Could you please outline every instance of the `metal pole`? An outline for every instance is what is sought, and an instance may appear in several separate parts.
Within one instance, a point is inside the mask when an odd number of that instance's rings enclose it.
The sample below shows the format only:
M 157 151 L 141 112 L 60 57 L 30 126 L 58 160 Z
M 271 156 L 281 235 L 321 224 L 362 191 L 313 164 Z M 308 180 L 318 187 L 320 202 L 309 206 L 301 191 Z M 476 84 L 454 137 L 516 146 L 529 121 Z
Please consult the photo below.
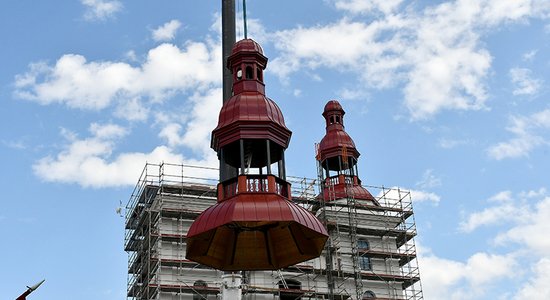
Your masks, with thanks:
M 271 155 L 270 146 L 270 142 L 267 138 L 266 142 L 266 146 L 267 160 L 267 174 L 270 175 L 272 174 L 271 169 Z
M 223 77 L 223 104 L 232 96 L 232 85 L 233 83 L 231 71 L 226 67 L 227 59 L 230 55 L 233 47 L 236 41 L 235 18 L 235 0 L 222 0 L 222 55 L 223 59 L 222 63 Z
M 223 84 L 223 97 L 222 102 L 224 103 L 230 99 L 232 95 L 232 87 L 233 83 L 231 71 L 226 67 L 227 59 L 230 55 L 233 47 L 236 41 L 235 18 L 235 0 L 222 0 L 222 70 L 223 76 L 222 80 Z M 224 160 L 220 160 L 220 179 L 223 180 L 237 176 L 237 170 L 224 162 Z

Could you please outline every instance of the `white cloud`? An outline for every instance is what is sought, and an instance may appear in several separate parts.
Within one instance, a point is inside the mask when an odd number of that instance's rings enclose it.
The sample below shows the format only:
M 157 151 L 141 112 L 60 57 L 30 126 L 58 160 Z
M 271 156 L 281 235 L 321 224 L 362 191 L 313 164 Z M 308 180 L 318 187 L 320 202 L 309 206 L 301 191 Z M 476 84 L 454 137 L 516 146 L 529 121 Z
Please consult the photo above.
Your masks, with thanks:
M 100 140 L 108 140 L 115 139 L 123 137 L 127 134 L 127 130 L 124 128 L 113 124 L 101 125 L 97 123 L 90 124 L 89 132 L 95 137 Z
M 502 22 L 516 21 L 530 15 L 537 15 L 539 7 L 538 4 L 543 1 L 519 0 L 489 0 L 482 4 L 482 21 L 490 25 L 496 25 Z M 461 1 L 467 5 L 468 1 Z
M 27 146 L 25 142 L 21 139 L 20 140 L 12 141 L 10 141 L 2 140 L 2 144 L 10 148 L 17 150 L 22 150 L 27 149 Z
M 508 216 L 508 221 L 514 222 L 514 227 L 498 235 L 495 240 L 499 244 L 505 244 L 513 242 L 528 248 L 535 252 L 548 257 L 548 253 L 550 253 L 550 239 L 548 239 L 548 232 L 550 232 L 550 224 L 547 219 L 550 214 L 550 197 L 545 197 L 533 206 L 526 205 L 526 204 L 518 206 L 514 214 Z M 524 217 L 516 217 L 518 214 Z
M 522 300 L 525 299 L 550 299 L 550 285 L 548 284 L 550 281 L 550 258 L 541 258 L 533 267 L 534 276 L 530 278 L 529 282 L 525 284 L 515 296 L 514 299 Z
M 519 193 L 519 197 L 527 199 L 532 198 L 538 198 L 547 195 L 547 189 L 545 188 L 540 188 L 537 190 L 533 190 L 521 192 Z
M 137 97 L 133 97 L 135 98 L 121 99 L 119 104 L 118 104 L 114 114 L 117 117 L 131 121 L 142 121 L 146 120 L 150 112 L 150 108 L 143 104 L 143 101 Z
M 165 146 L 158 146 L 148 153 L 134 152 L 117 154 L 113 157 L 116 142 L 128 134 L 127 129 L 113 124 L 101 125 L 94 122 L 89 129 L 91 136 L 87 138 L 81 139 L 73 137 L 68 144 L 58 155 L 45 157 L 36 162 L 33 166 L 34 171 L 36 175 L 46 181 L 52 182 L 75 183 L 85 187 L 96 187 L 94 188 L 132 185 L 136 184 L 138 177 L 146 162 L 155 163 L 167 162 L 216 167 L 217 159 L 213 151 L 199 159 L 186 159 L 180 154 L 175 153 L 172 148 Z M 212 170 L 195 170 L 193 176 L 198 177 L 202 176 L 212 178 Z
M 461 231 L 466 232 L 471 232 L 481 226 L 485 226 L 493 224 L 502 224 L 510 221 L 511 218 L 517 217 L 517 213 L 519 208 L 514 205 L 510 203 L 508 203 L 501 205 L 487 208 L 479 212 L 476 212 L 469 215 L 467 220 L 461 223 L 459 227 Z
M 545 256 L 550 252 L 550 241 L 547 237 L 550 230 L 550 225 L 547 221 L 548 216 L 550 216 L 550 199 L 545 188 L 541 188 L 537 190 L 524 191 L 514 195 L 509 191 L 500 192 L 489 198 L 489 202 L 495 204 L 480 211 L 470 213 L 460 225 L 460 229 L 466 232 L 470 232 L 482 226 L 495 225 L 504 226 L 505 230 L 500 232 L 495 238 L 496 244 L 506 244 L 515 243 L 530 250 Z
M 273 71 L 284 78 L 296 69 L 305 67 L 313 69 L 323 66 L 334 68 L 342 72 L 351 70 L 360 74 L 359 78 L 370 86 L 384 89 L 404 82 L 405 104 L 414 119 L 429 117 L 442 109 L 481 109 L 486 99 L 486 93 L 480 81 L 486 76 L 491 59 L 487 51 L 477 48 L 477 38 L 466 29 L 457 32 L 452 30 L 456 24 L 448 25 L 446 16 L 428 15 L 421 17 L 400 15 L 390 17 L 367 24 L 347 20 L 321 27 L 301 28 L 279 32 L 276 39 L 280 41 L 276 45 L 283 53 L 283 57 L 274 59 L 277 63 Z M 452 12 L 440 12 L 452 16 Z M 451 36 L 440 34 L 447 31 Z
M 498 143 L 488 148 L 486 153 L 492 158 L 498 160 L 506 158 L 515 158 L 528 156 L 529 153 L 538 146 L 544 145 L 549 143 L 549 141 L 545 140 L 540 132 L 546 130 L 550 129 L 550 108 L 527 116 L 515 116 L 510 118 L 511 126 L 507 127 L 507 130 L 516 136 L 507 141 Z
M 543 187 L 537 191 L 521 192 L 515 198 L 512 193 L 512 192 L 508 190 L 500 192 L 490 197 L 486 202 L 494 203 L 494 205 L 477 212 L 470 213 L 464 221 L 460 222 L 459 229 L 464 232 L 471 232 L 482 226 L 497 225 L 510 225 L 516 222 L 521 222 L 531 217 L 531 212 L 529 212 L 529 207 L 526 199 L 542 195 L 547 191 Z
M 134 50 L 130 50 L 125 53 L 125 57 L 128 58 L 126 59 L 132 62 L 137 62 L 138 60 L 138 58 L 135 51 Z
M 365 14 L 379 11 L 387 14 L 394 11 L 402 2 L 402 0 L 335 0 L 334 3 L 335 7 L 338 9 L 350 12 L 356 14 Z
M 511 139 L 506 142 L 502 142 L 489 148 L 488 151 L 489 156 L 494 159 L 499 160 L 506 158 L 515 158 L 525 156 L 527 156 L 530 151 L 541 144 L 542 144 L 542 139 L 537 136 L 525 135 L 517 138 Z
M 145 61 L 142 65 L 136 67 L 123 62 L 101 61 L 93 61 L 89 62 L 82 55 L 70 54 L 63 55 L 53 66 L 45 63 L 35 63 L 30 65 L 30 69 L 27 73 L 15 76 L 15 96 L 43 104 L 62 103 L 72 108 L 100 110 L 112 105 L 118 107 L 114 115 L 131 120 L 144 120 L 148 114 L 149 106 L 162 101 L 178 93 L 205 91 L 213 86 L 220 86 L 221 71 L 219 67 L 221 60 L 220 46 L 211 42 L 204 43 L 198 42 L 188 42 L 182 50 L 171 44 L 162 44 L 150 50 Z
M 367 98 L 367 95 L 365 91 L 360 89 L 354 89 L 344 88 L 339 91 L 338 92 L 339 98 L 342 100 L 352 100 L 363 99 Z
M 467 299 L 487 299 L 487 292 L 492 284 L 506 278 L 511 278 L 516 275 L 515 270 L 517 262 L 514 254 L 501 255 L 482 252 L 475 253 L 464 262 L 447 259 L 439 257 L 430 252 L 426 253 L 420 252 L 419 262 L 421 269 L 421 274 L 424 298 L 429 299 L 454 299 L 458 300 Z
M 438 205 L 441 199 L 441 197 L 435 193 L 424 190 L 420 190 L 408 189 L 396 186 L 388 189 L 384 189 L 380 190 L 376 197 L 379 198 L 385 198 L 391 201 L 394 201 L 400 199 L 405 199 L 409 197 L 411 198 L 413 203 L 429 202 L 434 205 Z M 430 188 L 438 186 L 441 184 L 441 180 L 433 175 L 433 170 L 429 169 L 424 172 L 423 177 L 416 185 L 425 188 Z
M 548 285 L 550 278 L 550 241 L 547 237 L 550 230 L 550 225 L 547 221 L 550 211 L 550 198 L 547 194 L 547 189 L 543 187 L 538 189 L 513 193 L 507 190 L 498 193 L 487 199 L 492 206 L 468 215 L 465 220 L 460 226 L 463 231 L 470 232 L 481 226 L 492 225 L 499 225 L 498 229 L 492 239 L 494 246 L 501 246 L 511 252 L 500 255 L 477 254 L 469 258 L 466 264 L 435 257 L 432 253 L 420 256 L 421 260 L 424 294 L 427 298 L 442 299 L 450 299 L 444 295 L 453 295 L 464 286 L 460 277 L 461 273 L 477 284 L 472 285 L 474 292 L 477 286 L 491 286 L 492 277 L 510 277 L 518 287 L 515 291 L 510 291 L 503 295 L 493 294 L 491 299 L 546 299 L 550 297 L 550 289 Z M 486 299 L 483 292 L 455 299 Z M 516 267 L 521 261 L 521 268 Z M 437 270 L 441 272 L 437 278 Z
M 52 182 L 74 183 L 87 187 L 103 187 L 133 185 L 146 162 L 158 163 L 165 162 L 217 167 L 218 162 L 215 152 L 209 148 L 209 140 L 210 132 L 216 124 L 219 110 L 221 106 L 221 91 L 217 74 L 219 58 L 214 47 L 199 43 L 187 43 L 185 52 L 172 45 L 164 44 L 150 51 L 146 62 L 140 67 L 135 67 L 122 63 L 87 63 L 83 57 L 73 56 L 65 56 L 53 68 L 43 64 L 36 67 L 30 72 L 17 78 L 17 91 L 22 97 L 45 104 L 56 102 L 64 103 L 69 106 L 84 109 L 101 109 L 115 104 L 115 115 L 128 120 L 144 120 L 151 111 L 150 107 L 179 91 L 194 91 L 187 101 L 183 101 L 178 112 L 168 112 L 156 109 L 155 126 L 161 126 L 159 137 L 165 140 L 167 145 L 160 145 L 148 152 L 138 152 L 120 153 L 116 152 L 116 144 L 129 133 L 125 128 L 112 124 L 104 125 L 92 124 L 89 129 L 90 137 L 80 138 L 72 131 L 62 129 L 61 133 L 67 140 L 67 145 L 58 154 L 45 157 L 36 162 L 33 167 L 35 174 L 44 180 Z M 128 71 L 120 76 L 113 75 L 119 82 L 113 82 L 99 75 L 121 67 Z M 218 172 L 204 169 L 193 170 L 193 177 L 216 178 Z M 186 158 L 174 149 L 178 147 L 185 147 L 196 152 L 197 159 Z M 72 63 L 72 67 L 65 69 L 58 66 L 63 64 L 65 59 Z M 64 76 L 62 70 L 66 70 L 71 75 Z
M 424 119 L 432 116 L 442 110 L 478 110 L 484 108 L 484 104 L 487 97 L 483 81 L 486 76 L 492 59 L 486 50 L 474 50 L 472 44 L 462 48 L 451 48 L 440 50 L 438 54 L 414 53 L 416 63 L 407 75 L 408 81 L 404 89 L 405 99 L 405 104 L 413 119 Z M 440 29 L 434 28 L 433 34 Z
M 173 115 L 163 113 L 156 116 L 157 122 L 162 129 L 159 133 L 159 137 L 165 140 L 170 147 L 176 147 L 183 146 L 194 151 L 195 153 L 205 155 L 214 152 L 210 147 L 210 135 L 217 123 L 219 114 L 222 104 L 222 92 L 221 88 L 213 88 L 203 92 L 198 92 L 190 97 L 190 103 L 180 111 Z
M 533 95 L 537 93 L 540 89 L 542 85 L 542 80 L 533 78 L 532 79 L 531 70 L 524 68 L 513 68 L 509 71 L 510 77 L 512 82 L 515 87 L 513 91 L 513 95 Z
M 417 190 L 411 190 L 411 196 L 413 200 L 415 203 L 422 202 L 431 202 L 435 205 L 437 205 L 440 201 L 440 196 L 432 192 L 428 192 Z
M 482 36 L 503 23 L 526 21 L 531 17 L 545 16 L 550 10 L 542 1 L 491 0 L 476 2 L 460 0 L 429 6 L 419 13 L 410 8 L 397 11 L 402 1 L 334 0 L 335 7 L 350 12 L 357 13 L 378 10 L 386 12 L 382 17 L 364 22 L 356 18 L 345 17 L 331 24 L 282 30 L 273 34 L 274 46 L 281 52 L 281 56 L 274 58 L 272 70 L 284 81 L 295 71 L 307 69 L 330 68 L 345 73 L 353 72 L 363 89 L 402 86 L 405 98 L 403 103 L 413 120 L 429 118 L 443 110 L 475 110 L 484 109 L 488 95 L 485 82 L 490 70 L 492 58 L 488 50 L 483 48 Z
M 387 199 L 394 200 L 401 199 L 407 196 L 409 192 L 413 203 L 428 202 L 432 202 L 432 204 L 437 205 L 440 201 L 440 196 L 434 193 L 418 190 L 410 190 L 398 187 L 393 187 L 389 189 L 378 192 L 380 193 L 375 197 L 379 198 L 383 196 Z
M 181 133 L 182 127 L 180 124 L 176 123 L 167 123 L 162 129 L 159 133 L 159 137 L 164 139 L 168 144 L 170 147 L 174 147 L 182 145 L 182 141 L 183 139 Z
M 17 75 L 15 84 L 17 89 L 16 93 L 19 97 L 35 101 L 41 104 L 48 104 L 56 102 L 66 103 L 69 107 L 88 109 L 99 109 L 107 107 L 117 94 L 132 89 L 139 76 L 140 71 L 124 63 L 102 62 L 92 62 L 88 63 L 84 57 L 79 55 L 68 54 L 63 56 L 51 67 L 44 64 L 32 65 L 30 71 L 23 75 Z
M 352 67 L 362 56 L 367 55 L 374 50 L 364 46 L 373 40 L 377 29 L 362 23 L 343 20 L 342 21 L 324 26 L 308 28 L 299 28 L 277 32 L 274 34 L 278 43 L 274 44 L 284 55 L 274 59 L 271 69 L 276 73 L 282 76 L 286 75 L 296 70 L 302 63 L 306 67 L 313 69 L 323 65 L 335 68 L 339 68 L 343 71 Z
M 515 269 L 515 260 L 513 255 L 501 255 L 482 253 L 476 253 L 469 258 L 466 265 L 466 270 L 469 278 L 468 279 L 473 285 L 480 286 L 494 280 L 499 277 L 513 277 L 514 275 L 509 272 Z
M 116 0 L 81 0 L 81 3 L 86 7 L 86 11 L 84 17 L 88 20 L 103 20 L 114 17 L 115 14 L 121 10 L 122 10 L 123 6 L 121 2 Z
M 527 52 L 522 55 L 522 59 L 525 61 L 529 62 L 533 61 L 533 60 L 538 52 L 538 50 L 532 50 L 528 52 Z
M 504 191 L 502 191 L 492 196 L 487 200 L 490 202 L 509 202 L 513 200 L 512 196 L 512 192 L 508 190 Z
M 168 22 L 157 28 L 152 31 L 152 36 L 155 41 L 169 41 L 174 39 L 177 31 L 181 26 L 182 25 L 180 21 L 176 20 L 172 20 Z
M 437 257 L 432 255 L 419 258 L 422 269 L 422 273 L 421 273 L 425 295 L 427 299 L 440 299 L 440 297 L 433 297 L 436 295 L 446 294 L 447 289 L 458 282 L 462 277 L 464 265 L 459 262 Z
M 183 145 L 200 153 L 211 153 L 215 152 L 210 147 L 210 134 L 218 122 L 218 118 L 222 103 L 222 88 L 216 88 L 210 90 L 203 94 L 197 93 L 190 98 L 194 105 L 191 111 L 191 120 L 186 125 L 186 129 L 182 141 Z
M 415 184 L 418 186 L 423 189 L 428 189 L 441 186 L 442 183 L 441 178 L 438 177 L 433 174 L 434 173 L 433 169 L 427 169 L 424 173 L 421 180 Z

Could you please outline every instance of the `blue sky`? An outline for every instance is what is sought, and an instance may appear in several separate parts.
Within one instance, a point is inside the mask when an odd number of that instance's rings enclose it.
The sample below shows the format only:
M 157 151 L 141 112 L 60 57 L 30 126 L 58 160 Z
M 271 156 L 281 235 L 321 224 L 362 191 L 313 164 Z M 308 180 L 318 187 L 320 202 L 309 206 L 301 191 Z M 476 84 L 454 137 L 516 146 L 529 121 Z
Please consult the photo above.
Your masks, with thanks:
M 412 191 L 419 234 L 417 241 L 425 299 L 550 299 L 550 222 L 550 185 L 548 173 L 550 166 L 550 4 L 547 0 L 417 1 L 392 0 L 248 1 L 249 36 L 261 43 L 269 60 L 265 77 L 267 94 L 279 104 L 294 135 L 287 153 L 288 174 L 315 178 L 314 144 L 324 135 L 323 106 L 330 99 L 339 99 L 346 111 L 345 125 L 361 153 L 359 175 L 367 185 L 408 188 Z M 55 1 L 2 1 L 0 11 L 0 112 L 0 155 L 2 162 L 0 234 L 3 238 L 0 285 L 3 294 L 14 298 L 28 286 L 46 277 L 46 282 L 31 299 L 123 299 L 126 287 L 126 255 L 123 251 L 124 221 L 114 210 L 128 199 L 145 161 L 217 165 L 215 153 L 209 148 L 209 132 L 215 127 L 221 102 L 220 1 L 172 1 L 59 0 Z

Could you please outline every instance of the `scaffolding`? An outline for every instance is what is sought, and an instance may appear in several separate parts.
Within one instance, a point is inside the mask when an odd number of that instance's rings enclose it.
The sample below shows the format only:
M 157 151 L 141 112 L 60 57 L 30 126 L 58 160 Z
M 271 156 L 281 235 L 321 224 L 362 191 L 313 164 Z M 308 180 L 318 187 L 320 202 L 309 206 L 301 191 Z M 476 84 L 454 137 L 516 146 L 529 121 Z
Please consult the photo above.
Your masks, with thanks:
M 324 263 L 323 270 L 310 270 L 326 276 L 326 299 L 374 299 L 419 300 L 423 299 L 419 268 L 416 258 L 416 249 L 414 238 L 417 235 L 410 192 L 397 188 L 366 186 L 374 194 L 378 204 L 354 198 L 352 194 L 346 199 L 327 201 L 317 198 L 294 198 L 312 210 L 326 225 L 329 231 L 329 238 L 319 262 L 310 262 L 308 268 L 313 269 Z M 329 195 L 334 195 L 333 186 L 328 185 Z M 373 292 L 376 298 L 367 298 L 369 292 Z M 308 270 L 302 266 L 301 270 Z
M 200 297 L 219 294 L 218 278 L 219 272 L 185 259 L 185 245 L 186 234 L 192 220 L 216 201 L 215 180 L 211 180 L 217 173 L 217 169 L 163 163 L 146 165 L 130 198 L 125 212 L 126 220 L 125 249 L 128 253 L 128 274 L 127 297 L 131 299 L 162 299 L 161 293 L 185 295 L 194 293 Z
M 308 209 L 322 220 L 329 231 L 330 236 L 321 257 L 276 271 L 243 272 L 242 299 L 328 299 L 332 300 L 349 299 L 372 299 L 419 300 L 423 299 L 414 241 L 416 230 L 410 192 L 399 189 L 367 187 L 374 194 L 379 206 L 350 196 L 345 199 L 337 199 L 332 186 L 318 179 L 287 176 L 292 186 L 293 201 Z M 221 289 L 221 272 L 185 259 L 186 233 L 193 220 L 203 211 L 216 202 L 217 169 L 175 164 L 151 164 L 147 163 L 127 204 L 125 213 L 126 219 L 125 250 L 128 254 L 128 265 L 127 298 L 135 300 L 152 299 L 216 299 Z M 322 188 L 332 189 L 333 201 L 322 201 Z M 377 298 L 367 298 L 372 293 Z

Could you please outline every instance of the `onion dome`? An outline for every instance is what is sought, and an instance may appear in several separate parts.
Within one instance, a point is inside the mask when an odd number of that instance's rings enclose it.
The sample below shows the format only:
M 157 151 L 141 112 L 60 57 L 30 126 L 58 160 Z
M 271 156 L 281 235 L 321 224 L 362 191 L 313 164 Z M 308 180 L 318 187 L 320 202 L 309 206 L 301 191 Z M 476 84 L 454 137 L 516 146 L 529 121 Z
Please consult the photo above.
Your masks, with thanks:
M 244 40 L 237 41 L 234 45 L 232 49 L 231 56 L 229 57 L 233 57 L 239 55 L 252 54 L 250 55 L 261 57 L 263 61 L 264 60 L 267 61 L 267 58 L 263 55 L 263 51 L 262 47 L 258 43 L 251 39 L 242 39 Z M 230 61 L 228 61 L 228 68 L 232 67 L 231 66 Z
M 343 116 L 345 113 L 342 106 L 341 105 L 337 100 L 331 100 L 329 101 L 328 101 L 324 108 L 323 116 L 325 116 L 325 117 L 330 114 L 328 113 L 335 112 L 341 112 Z
M 223 106 L 219 115 L 218 126 L 213 130 L 211 147 L 217 151 L 222 147 L 234 142 L 242 138 L 251 139 L 256 139 L 269 138 L 282 147 L 287 148 L 290 141 L 291 131 L 286 127 L 283 115 L 279 107 L 275 102 L 261 94 L 248 92 L 244 92 L 230 98 Z

